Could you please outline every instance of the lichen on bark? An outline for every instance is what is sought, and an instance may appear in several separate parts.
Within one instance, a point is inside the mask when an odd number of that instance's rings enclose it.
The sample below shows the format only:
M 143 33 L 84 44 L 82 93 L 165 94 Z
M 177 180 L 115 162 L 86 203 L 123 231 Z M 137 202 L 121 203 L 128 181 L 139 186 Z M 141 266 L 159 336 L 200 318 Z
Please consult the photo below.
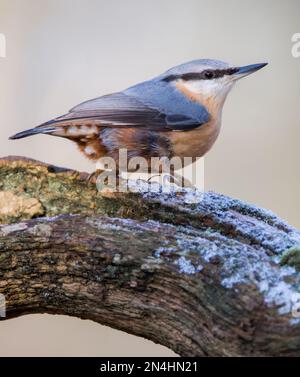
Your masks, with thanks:
M 298 271 L 300 271 L 300 244 L 290 248 L 283 253 L 280 262 L 282 266 L 286 265 L 294 267 Z
M 59 168 L 28 159 L 12 157 L 0 160 L 0 263 L 0 292 L 6 296 L 8 318 L 27 313 L 44 312 L 65 314 L 90 319 L 159 342 L 183 356 L 207 356 L 300 355 L 300 324 L 296 309 L 299 302 L 300 276 L 296 269 L 300 242 L 300 233 L 270 212 L 231 198 L 211 192 L 201 193 L 187 189 L 180 192 L 151 192 L 139 189 L 134 192 L 105 195 L 98 192 L 94 184 L 87 182 L 87 174 Z

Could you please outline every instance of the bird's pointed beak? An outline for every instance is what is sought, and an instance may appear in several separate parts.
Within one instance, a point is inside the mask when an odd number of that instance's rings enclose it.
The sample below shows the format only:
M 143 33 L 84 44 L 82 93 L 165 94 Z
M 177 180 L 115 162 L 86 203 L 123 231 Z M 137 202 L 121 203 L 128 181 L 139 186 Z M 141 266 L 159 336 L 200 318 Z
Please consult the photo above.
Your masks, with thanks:
M 236 72 L 233 74 L 233 78 L 236 80 L 237 80 L 250 74 L 256 72 L 256 71 L 261 69 L 267 65 L 269 63 L 260 63 L 258 64 L 254 64 L 241 67 L 238 67 Z

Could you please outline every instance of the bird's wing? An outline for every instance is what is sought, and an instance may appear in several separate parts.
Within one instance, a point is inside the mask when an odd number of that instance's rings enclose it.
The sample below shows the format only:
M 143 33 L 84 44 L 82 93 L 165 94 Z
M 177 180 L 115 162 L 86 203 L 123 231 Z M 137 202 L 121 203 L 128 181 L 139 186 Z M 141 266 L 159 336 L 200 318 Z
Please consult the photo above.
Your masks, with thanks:
M 207 115 L 201 119 L 195 117 L 184 111 L 173 111 L 169 112 L 152 103 L 134 95 L 126 94 L 125 91 L 104 96 L 84 102 L 71 109 L 69 113 L 65 115 L 43 124 L 39 127 L 59 126 L 68 125 L 82 121 L 90 120 L 104 127 L 114 127 L 118 128 L 125 127 L 138 127 L 155 131 L 165 131 L 176 130 L 181 131 L 193 129 L 208 121 Z

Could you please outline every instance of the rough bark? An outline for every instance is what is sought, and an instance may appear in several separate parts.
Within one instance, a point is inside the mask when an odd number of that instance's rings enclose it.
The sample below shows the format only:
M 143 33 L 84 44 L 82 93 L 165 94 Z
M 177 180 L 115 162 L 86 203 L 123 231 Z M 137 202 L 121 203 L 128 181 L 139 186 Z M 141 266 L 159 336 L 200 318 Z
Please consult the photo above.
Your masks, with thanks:
M 92 320 L 151 340 L 166 346 L 183 356 L 195 356 L 300 355 L 300 322 L 297 311 L 300 294 L 300 275 L 297 271 L 299 257 L 300 233 L 271 213 L 240 201 L 210 192 L 202 195 L 189 189 L 179 193 L 151 193 L 147 192 L 104 194 L 97 192 L 95 185 L 86 181 L 86 174 L 59 168 L 28 159 L 13 157 L 0 160 L 0 284 L 0 293 L 5 294 L 8 318 L 31 313 L 49 313 L 64 314 Z

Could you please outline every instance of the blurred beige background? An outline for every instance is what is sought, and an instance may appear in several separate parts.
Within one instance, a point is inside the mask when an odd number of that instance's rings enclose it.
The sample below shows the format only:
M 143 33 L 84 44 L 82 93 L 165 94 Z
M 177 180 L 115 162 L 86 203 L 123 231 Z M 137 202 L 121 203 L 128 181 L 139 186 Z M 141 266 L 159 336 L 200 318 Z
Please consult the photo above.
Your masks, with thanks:
M 5 34 L 7 41 L 7 58 L 0 58 L 0 141 L 1 155 L 21 155 L 76 169 L 91 170 L 93 166 L 82 157 L 72 143 L 56 138 L 40 136 L 13 142 L 7 140 L 11 134 L 38 124 L 63 113 L 81 101 L 118 90 L 156 75 L 170 67 L 192 59 L 207 57 L 219 59 L 242 65 L 267 61 L 271 64 L 262 71 L 240 81 L 226 102 L 223 117 L 223 127 L 220 137 L 205 161 L 205 178 L 206 188 L 240 198 L 272 210 L 300 229 L 300 180 L 299 157 L 300 127 L 300 60 L 291 57 L 292 35 L 300 30 L 300 4 L 299 0 L 153 0 L 0 0 L 0 32 Z M 61 316 L 35 315 L 0 323 L 0 355 L 25 355 L 155 356 L 174 355 L 171 351 L 147 341 L 90 322 Z

